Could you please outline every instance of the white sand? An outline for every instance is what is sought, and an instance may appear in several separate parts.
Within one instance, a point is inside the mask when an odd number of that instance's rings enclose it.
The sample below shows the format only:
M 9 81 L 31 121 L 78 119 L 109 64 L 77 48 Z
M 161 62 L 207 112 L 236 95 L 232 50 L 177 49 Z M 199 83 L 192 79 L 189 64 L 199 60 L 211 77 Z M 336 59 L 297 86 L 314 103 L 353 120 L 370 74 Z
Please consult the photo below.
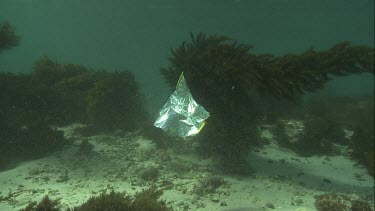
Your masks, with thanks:
M 59 199 L 63 209 L 81 204 L 91 196 L 100 194 L 100 190 L 126 191 L 130 196 L 155 182 L 142 181 L 137 172 L 150 166 L 154 166 L 161 172 L 156 183 L 160 187 L 163 182 L 168 181 L 173 183 L 173 189 L 165 190 L 161 198 L 176 210 L 225 210 L 229 211 L 268 210 L 280 210 L 291 211 L 316 210 L 314 206 L 314 195 L 333 192 L 347 194 L 354 198 L 374 198 L 374 179 L 367 174 L 365 169 L 344 156 L 302 158 L 290 151 L 280 148 L 272 142 L 260 149 L 253 149 L 249 154 L 249 162 L 256 173 L 252 176 L 246 177 L 235 177 L 218 173 L 212 160 L 202 160 L 193 153 L 186 154 L 169 151 L 157 150 L 152 142 L 141 137 L 130 135 L 126 137 L 108 137 L 104 136 L 92 137 L 88 140 L 95 145 L 93 151 L 88 154 L 77 154 L 78 146 L 70 146 L 45 158 L 21 163 L 15 168 L 0 173 L 0 196 L 10 196 L 9 200 L 0 203 L 0 211 L 17 210 L 23 208 L 32 201 L 39 201 L 47 194 L 53 199 Z M 215 175 L 223 177 L 227 184 L 217 189 L 215 193 L 209 194 L 202 197 L 197 196 L 193 190 L 199 179 L 210 176 Z

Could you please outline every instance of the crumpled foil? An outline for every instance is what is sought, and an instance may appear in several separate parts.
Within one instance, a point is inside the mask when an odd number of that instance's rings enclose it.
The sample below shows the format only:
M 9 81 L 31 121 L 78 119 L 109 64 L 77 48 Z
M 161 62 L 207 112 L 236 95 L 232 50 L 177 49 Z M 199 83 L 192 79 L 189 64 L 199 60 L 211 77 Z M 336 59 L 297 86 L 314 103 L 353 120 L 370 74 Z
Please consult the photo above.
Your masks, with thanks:
M 184 138 L 198 134 L 205 125 L 205 121 L 209 116 L 209 114 L 203 107 L 196 103 L 191 94 L 184 77 L 182 72 L 177 84 L 175 92 L 171 95 L 166 103 L 159 113 L 159 116 L 155 122 L 154 126 L 162 129 L 166 132 L 172 135 L 177 136 Z

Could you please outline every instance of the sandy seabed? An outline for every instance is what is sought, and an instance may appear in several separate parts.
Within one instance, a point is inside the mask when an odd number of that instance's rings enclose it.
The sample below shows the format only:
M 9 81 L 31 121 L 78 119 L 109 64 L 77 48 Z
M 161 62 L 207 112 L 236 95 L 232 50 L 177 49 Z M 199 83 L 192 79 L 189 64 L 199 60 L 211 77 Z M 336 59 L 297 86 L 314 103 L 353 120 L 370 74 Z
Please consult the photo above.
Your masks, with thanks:
M 362 166 L 358 165 L 347 156 L 327 156 L 303 158 L 288 150 L 281 148 L 270 138 L 270 144 L 251 150 L 248 158 L 250 167 L 255 171 L 251 176 L 234 176 L 221 173 L 213 160 L 203 160 L 195 154 L 193 150 L 179 151 L 157 149 L 153 142 L 135 134 L 119 135 L 106 135 L 92 136 L 85 139 L 95 147 L 89 151 L 82 150 L 79 145 L 83 138 L 73 132 L 74 126 L 63 128 L 66 138 L 74 139 L 76 143 L 41 159 L 21 163 L 17 167 L 0 173 L 0 199 L 0 211 L 17 210 L 24 208 L 32 201 L 40 201 L 46 194 L 52 199 L 58 199 L 62 210 L 82 204 L 90 197 L 98 195 L 103 191 L 114 190 L 132 195 L 154 184 L 165 191 L 160 199 L 175 210 L 202 210 L 245 211 L 270 210 L 301 211 L 316 210 L 314 205 L 315 195 L 330 193 L 345 194 L 351 198 L 366 200 L 373 204 L 374 192 L 374 181 Z M 211 177 L 222 178 L 224 182 L 220 187 L 207 191 L 199 189 L 200 181 Z M 154 179 L 147 178 L 147 171 L 151 176 L 156 175 Z

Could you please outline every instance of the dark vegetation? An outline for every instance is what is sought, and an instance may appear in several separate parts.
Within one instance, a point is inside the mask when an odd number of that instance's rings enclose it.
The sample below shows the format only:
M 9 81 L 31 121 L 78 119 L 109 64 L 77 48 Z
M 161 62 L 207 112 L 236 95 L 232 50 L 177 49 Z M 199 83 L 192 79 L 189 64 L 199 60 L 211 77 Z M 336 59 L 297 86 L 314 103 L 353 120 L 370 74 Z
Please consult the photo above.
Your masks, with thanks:
M 316 95 L 311 97 L 290 115 L 293 118 L 298 119 L 304 122 L 304 128 L 302 132 L 296 136 L 297 141 L 293 141 L 287 134 L 287 126 L 281 122 L 278 122 L 274 132 L 275 132 L 278 143 L 282 146 L 289 148 L 303 156 L 341 154 L 335 145 L 344 146 L 350 148 L 350 156 L 366 167 L 370 175 L 374 176 L 374 101 L 374 97 L 335 97 L 331 95 L 322 94 L 324 95 Z M 353 133 L 352 135 L 346 134 L 345 130 Z
M 47 117 L 53 113 L 48 106 L 55 98 L 54 93 L 49 92 L 47 88 L 41 84 L 35 82 L 30 76 L 22 75 L 18 75 L 7 73 L 0 73 L 0 146 L 0 169 L 8 168 L 20 161 L 27 159 L 37 158 L 45 154 L 59 149 L 64 145 L 68 143 L 63 137 L 62 133 L 51 128 L 47 122 Z M 11 48 L 17 46 L 20 38 L 16 35 L 15 30 L 9 23 L 5 22 L 0 23 L 0 52 Z
M 206 126 L 198 136 L 201 154 L 206 157 L 215 156 L 226 172 L 246 174 L 251 172 L 246 163 L 246 157 L 250 146 L 262 143 L 257 126 L 261 123 L 275 123 L 279 119 L 295 115 L 304 120 L 305 128 L 301 142 L 289 143 L 282 135 L 283 127 L 279 126 L 279 143 L 306 156 L 332 153 L 334 143 L 349 144 L 353 149 L 352 156 L 367 167 L 373 175 L 374 136 L 373 123 L 373 103 L 369 102 L 359 105 L 347 103 L 347 107 L 337 102 L 321 99 L 310 100 L 302 110 L 298 105 L 302 103 L 301 97 L 305 94 L 319 90 L 330 80 L 330 75 L 344 75 L 364 73 L 374 73 L 374 49 L 366 46 L 354 46 L 347 42 L 338 43 L 327 50 L 318 51 L 312 48 L 300 54 L 289 54 L 282 56 L 274 56 L 270 54 L 255 54 L 251 52 L 252 46 L 237 43 L 226 36 L 198 34 L 172 51 L 169 66 L 160 71 L 172 89 L 183 71 L 195 100 L 209 111 L 211 115 Z M 73 64 L 60 64 L 44 56 L 35 63 L 31 74 L 22 74 L 0 73 L 0 129 L 5 132 L 0 133 L 0 170 L 12 161 L 39 157 L 59 149 L 64 145 L 69 143 L 55 127 L 75 122 L 83 123 L 89 126 L 81 133 L 108 132 L 116 130 L 131 131 L 142 129 L 144 135 L 155 140 L 159 147 L 166 147 L 168 137 L 161 130 L 154 128 L 145 111 L 143 97 L 132 73 L 127 71 L 111 72 L 96 70 Z M 17 46 L 20 39 L 11 25 L 5 22 L 0 25 L 0 52 Z M 349 143 L 344 137 L 343 128 L 355 131 Z M 342 108 L 339 113 L 331 111 L 338 108 Z
M 205 128 L 198 136 L 202 156 L 215 156 L 225 172 L 245 174 L 250 173 L 245 159 L 250 145 L 262 144 L 257 129 L 258 123 L 275 122 L 280 118 L 291 117 L 302 119 L 305 127 L 297 142 L 290 143 L 282 125 L 277 126 L 279 143 L 305 156 L 333 153 L 334 144 L 349 145 L 352 150 L 351 156 L 367 167 L 370 174 L 374 175 L 374 98 L 333 100 L 329 97 L 320 96 L 312 98 L 301 107 L 296 106 L 301 102 L 301 95 L 319 90 L 330 80 L 330 75 L 347 75 L 367 72 L 374 73 L 374 49 L 366 46 L 353 46 L 347 42 L 339 43 L 327 50 L 319 51 L 312 48 L 300 54 L 290 54 L 278 57 L 268 54 L 255 54 L 251 52 L 252 46 L 238 43 L 225 36 L 199 34 L 191 37 L 191 42 L 184 42 L 172 52 L 169 67 L 161 69 L 161 73 L 173 89 L 182 71 L 196 100 L 212 114 Z M 69 142 L 55 127 L 75 122 L 90 125 L 86 134 L 96 131 L 107 132 L 115 130 L 132 131 L 143 127 L 144 135 L 157 140 L 158 146 L 165 146 L 167 138 L 163 132 L 152 127 L 144 108 L 143 97 L 132 73 L 126 71 L 114 72 L 100 71 L 73 64 L 60 64 L 44 56 L 36 62 L 31 74 L 14 74 L 1 70 L 0 79 L 0 169 L 8 168 L 11 163 L 39 157 L 60 149 Z M 164 203 L 156 201 L 163 192 L 152 187 L 137 194 L 133 199 L 123 193 L 113 192 L 90 198 L 87 202 L 71 210 L 169 210 Z M 334 194 L 317 196 L 315 205 L 320 210 L 331 210 L 348 206 L 353 210 L 368 210 L 368 205 L 360 201 L 355 201 Z M 3 21 L 0 25 L 0 54 L 18 45 L 20 38 L 9 23 Z M 210 180 L 203 180 L 193 189 L 202 195 L 211 192 L 225 183 L 220 177 Z M 32 203 L 23 210 L 58 210 L 59 201 L 50 200 L 47 195 L 40 203 Z M 153 181 L 158 175 L 158 169 L 139 173 L 143 179 Z M 80 147 L 82 153 L 90 152 L 93 148 L 88 142 L 83 141 Z M 355 131 L 350 139 L 344 137 L 343 129 Z
M 156 181 L 159 176 L 160 172 L 159 174 L 159 169 L 155 167 L 151 166 L 150 167 L 143 169 L 142 170 L 138 172 L 138 176 L 142 179 L 148 181 Z
M 184 71 L 185 78 L 196 101 L 204 107 L 211 115 L 204 130 L 198 135 L 198 139 L 202 139 L 201 144 L 202 153 L 206 156 L 216 155 L 226 172 L 246 173 L 246 155 L 250 146 L 259 143 L 259 137 L 257 133 L 256 126 L 260 119 L 264 115 L 267 102 L 275 102 L 273 98 L 280 99 L 285 106 L 287 101 L 294 102 L 299 102 L 300 97 L 305 93 L 314 92 L 322 88 L 326 82 L 330 80 L 330 75 L 347 75 L 367 72 L 374 73 L 374 49 L 366 46 L 354 46 L 347 42 L 339 43 L 327 50 L 319 51 L 312 48 L 300 54 L 290 54 L 282 56 L 274 56 L 270 54 L 255 54 L 251 52 L 252 46 L 238 43 L 225 36 L 199 34 L 195 36 L 191 35 L 191 42 L 184 42 L 177 48 L 172 51 L 169 66 L 161 69 L 161 73 L 172 89 L 175 85 L 180 75 Z M 316 125 L 318 120 L 314 120 L 309 124 Z M 316 134 L 310 130 L 311 135 Z M 272 114 L 276 119 L 277 114 Z
M 304 125 L 303 131 L 295 137 L 297 140 L 292 140 L 290 136 L 286 135 L 287 131 L 285 124 L 280 123 L 276 126 L 275 133 L 277 136 L 277 140 L 280 145 L 291 149 L 299 154 L 303 156 L 324 155 L 335 155 L 334 145 L 333 144 L 338 141 L 345 144 L 345 135 L 343 130 L 333 121 L 328 120 L 320 117 L 316 117 L 314 118 L 303 121 Z
M 19 74 L 7 73 L 3 69 L 0 75 L 0 169 L 8 168 L 20 161 L 44 156 L 46 154 L 60 149 L 70 141 L 64 139 L 62 132 L 55 130 L 56 126 L 62 126 L 70 123 L 79 122 L 89 125 L 84 134 L 96 132 L 107 132 L 115 130 L 132 131 L 136 130 L 147 117 L 144 107 L 143 97 L 133 74 L 127 71 L 115 72 L 100 71 L 73 64 L 60 64 L 45 57 L 35 62 L 31 74 Z M 0 24 L 0 52 L 14 47 L 18 44 L 19 38 L 12 26 L 6 22 Z
M 58 211 L 60 210 L 56 207 L 59 205 L 59 201 L 57 200 L 52 200 L 47 196 L 45 196 L 39 203 L 35 202 L 28 204 L 26 208 L 21 210 L 22 211 Z
M 375 163 L 374 159 L 375 153 L 374 154 L 375 147 L 375 143 L 374 132 L 375 128 L 374 123 L 374 97 L 372 97 L 367 100 L 363 100 L 358 102 L 356 107 L 352 110 L 353 123 L 350 128 L 354 131 L 354 133 L 351 139 L 352 157 L 359 161 L 359 163 L 363 164 L 367 169 L 370 175 L 374 176 L 374 163 Z
M 102 211 L 106 210 L 111 211 L 167 211 L 172 209 L 167 207 L 163 201 L 158 201 L 159 197 L 164 193 L 160 190 L 153 186 L 136 194 L 133 198 L 129 196 L 124 193 L 120 193 L 112 191 L 109 193 L 102 192 L 99 196 L 94 196 L 89 199 L 81 205 L 67 210 L 70 211 Z M 62 210 L 58 208 L 60 204 L 58 200 L 52 200 L 46 195 L 40 203 L 32 202 L 24 209 L 21 211 L 57 211 Z
M 210 176 L 200 179 L 196 185 L 194 185 L 192 192 L 193 192 L 199 196 L 203 197 L 204 196 L 211 193 L 215 193 L 218 188 L 228 183 L 221 177 L 213 175 L 208 175 Z
M 316 199 L 314 204 L 318 211 L 341 211 L 345 210 L 350 211 L 372 211 L 371 205 L 367 202 L 359 200 L 354 200 L 349 197 L 345 195 L 341 195 L 332 193 L 334 194 L 324 194 L 315 196 L 315 200 Z
M 125 193 L 117 193 L 113 191 L 108 194 L 103 193 L 97 197 L 92 197 L 86 202 L 80 206 L 74 208 L 72 211 L 100 211 L 104 210 L 119 211 L 165 211 L 172 210 L 163 203 L 156 200 L 162 195 L 163 191 L 159 190 L 154 186 L 151 187 L 140 192 L 135 195 L 133 199 L 130 197 L 125 195 Z
M 1 53 L 5 50 L 11 49 L 12 48 L 18 45 L 20 40 L 20 37 L 16 34 L 15 29 L 14 27 L 9 24 L 11 23 L 5 22 L 0 22 L 0 53 Z
M 43 58 L 35 63 L 31 78 L 47 87 L 53 92 L 57 99 L 50 100 L 55 104 L 46 107 L 53 108 L 53 116 L 49 117 L 51 123 L 55 123 L 59 124 L 64 123 L 80 122 L 92 125 L 91 130 L 108 131 L 112 131 L 116 129 L 121 129 L 125 131 L 132 131 L 136 129 L 140 122 L 144 121 L 147 116 L 144 107 L 143 97 L 133 74 L 127 71 L 117 72 L 113 72 L 99 71 L 78 65 L 68 64 L 60 64 L 53 61 L 48 58 Z

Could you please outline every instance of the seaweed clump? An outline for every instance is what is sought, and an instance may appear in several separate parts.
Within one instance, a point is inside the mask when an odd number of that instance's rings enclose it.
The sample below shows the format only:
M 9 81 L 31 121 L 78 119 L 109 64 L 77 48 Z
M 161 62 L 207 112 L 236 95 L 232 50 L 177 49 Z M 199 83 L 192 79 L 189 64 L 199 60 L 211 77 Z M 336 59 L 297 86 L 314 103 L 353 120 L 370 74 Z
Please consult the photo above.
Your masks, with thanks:
M 156 200 L 163 194 L 162 190 L 157 190 L 156 186 L 153 186 L 140 192 L 135 195 L 134 200 L 130 197 L 123 193 L 117 193 L 112 190 L 109 194 L 103 193 L 96 197 L 91 197 L 88 201 L 81 205 L 70 210 L 72 211 L 100 211 L 104 210 L 119 211 L 148 211 L 146 210 L 153 211 L 166 211 L 171 210 L 162 202 Z
M 106 74 L 101 77 L 87 93 L 86 102 L 86 110 L 88 121 L 93 124 L 98 128 L 103 130 L 120 129 L 127 131 L 133 131 L 139 127 L 139 123 L 145 120 L 146 114 L 144 107 L 144 103 L 138 85 L 135 80 L 134 75 L 129 72 L 123 71 L 125 72 L 117 72 L 110 74 Z
M 169 85 L 173 89 L 182 71 L 196 101 L 204 107 L 212 115 L 207 121 L 207 125 L 197 139 L 204 139 L 201 143 L 202 152 L 207 153 L 206 156 L 217 155 L 224 167 L 224 171 L 233 172 L 243 171 L 246 167 L 246 156 L 251 145 L 259 144 L 259 135 L 255 129 L 260 117 L 264 111 L 261 106 L 262 99 L 271 97 L 281 100 L 296 102 L 303 94 L 316 91 L 322 88 L 326 82 L 330 80 L 330 75 L 342 75 L 357 74 L 366 72 L 374 73 L 374 49 L 366 46 L 353 46 L 348 42 L 339 43 L 327 50 L 319 51 L 311 48 L 300 54 L 289 54 L 282 56 L 276 56 L 269 54 L 255 54 L 251 52 L 252 46 L 244 44 L 240 44 L 226 36 L 198 34 L 199 35 L 191 35 L 191 42 L 184 42 L 172 52 L 169 66 L 161 69 L 161 73 Z
M 374 128 L 374 99 L 373 97 L 366 100 L 363 100 L 356 104 L 357 109 L 352 112 L 357 115 L 353 119 L 352 128 L 353 132 L 353 136 L 351 138 L 351 145 L 352 151 L 351 156 L 355 159 L 361 164 L 365 166 L 369 174 L 374 177 L 374 159 L 375 153 L 374 149 L 375 145 Z M 358 110 L 358 106 L 360 107 Z
M 314 204 L 318 211 L 372 211 L 372 210 L 371 206 L 367 202 L 359 200 L 354 200 L 349 197 L 344 195 L 332 194 L 321 194 L 323 195 L 319 195 L 315 196 L 315 200 L 316 199 Z
M 48 153 L 50 153 L 62 148 L 63 145 L 69 144 L 69 141 L 65 140 L 62 133 L 51 126 L 51 118 L 53 118 L 55 105 L 54 103 L 58 98 L 55 92 L 42 84 L 36 83 L 30 75 L 22 74 L 0 73 L 0 143 L 0 169 L 11 168 L 18 162 L 28 159 L 38 158 Z M 18 45 L 19 37 L 15 32 L 15 28 L 7 22 L 0 23 L 0 51 L 7 50 Z
M 0 123 L 0 129 L 5 132 L 0 134 L 0 143 L 4 143 L 0 151 L 9 152 L 15 152 L 14 157 L 31 157 L 26 155 L 31 153 L 36 154 L 40 152 L 50 152 L 70 142 L 63 139 L 60 132 L 52 128 L 78 122 L 89 126 L 86 132 L 88 134 L 118 130 L 127 131 L 135 131 L 147 118 L 147 113 L 144 106 L 143 98 L 133 74 L 127 71 L 119 72 L 112 72 L 98 71 L 78 65 L 68 64 L 59 64 L 45 57 L 35 63 L 33 73 L 20 75 L 1 72 L 0 77 Z M 0 166 L 7 161 L 1 160 L 7 158 L 0 155 Z M 18 151 L 14 151 L 11 146 L 16 146 Z
M 136 194 L 131 206 L 130 210 L 139 211 L 149 210 L 158 211 L 168 211 L 173 209 L 168 208 L 163 201 L 161 202 L 157 201 L 157 200 L 163 193 L 163 191 L 156 188 L 156 186 L 151 186 L 151 187 L 140 192 Z
M 152 186 L 149 188 L 145 189 L 140 192 L 136 193 L 134 197 L 131 197 L 126 194 L 112 191 L 108 193 L 104 191 L 98 196 L 94 196 L 88 199 L 86 202 L 79 206 L 72 208 L 66 210 L 73 211 L 101 211 L 105 210 L 116 211 L 169 211 L 173 209 L 167 207 L 163 201 L 158 201 L 159 197 L 163 194 L 163 191 L 156 188 L 156 186 Z M 30 203 L 25 209 L 21 209 L 21 211 L 57 211 L 62 210 L 58 207 L 61 203 L 57 200 L 52 200 L 46 195 L 40 203 L 34 202 Z
M 52 200 L 46 195 L 42 200 L 41 202 L 37 203 L 38 202 L 33 202 L 28 205 L 25 209 L 21 209 L 20 211 L 58 211 L 61 209 L 57 208 L 60 202 L 57 200 Z
M 217 188 L 218 188 L 228 183 L 221 177 L 217 176 L 210 175 L 207 177 L 199 180 L 199 181 L 193 188 L 192 192 L 198 195 L 199 196 L 204 196 L 211 193 L 215 193 Z
M 11 49 L 12 48 L 19 45 L 20 38 L 17 34 L 14 26 L 12 26 L 9 22 L 5 21 L 0 23 L 0 53 L 2 53 L 2 51 Z
M 334 121 L 319 117 L 314 117 L 303 121 L 279 121 L 274 131 L 276 139 L 281 146 L 286 147 L 303 156 L 326 155 L 335 155 L 340 153 L 335 145 L 336 144 L 344 145 L 348 146 L 350 141 L 345 138 L 345 133 L 340 124 L 338 124 Z M 298 128 L 297 123 L 301 123 Z
M 0 169 L 9 168 L 11 163 L 15 163 L 27 159 L 37 158 L 59 149 L 70 142 L 64 138 L 62 133 L 54 128 L 73 123 L 80 123 L 88 125 L 86 134 L 91 134 L 95 132 L 105 132 L 117 130 L 130 131 L 136 130 L 147 118 L 142 94 L 133 74 L 129 71 L 113 72 L 97 70 L 74 64 L 60 64 L 46 57 L 44 57 L 34 63 L 33 71 L 29 74 L 0 73 L 0 131 L 0 146 Z M 0 52 L 9 49 L 18 45 L 19 38 L 14 29 L 8 22 L 0 23 Z
M 373 96 L 351 97 L 341 97 L 325 94 L 311 97 L 296 110 L 292 112 L 295 118 L 302 119 L 298 121 L 288 120 L 279 121 L 276 125 L 274 132 L 276 139 L 281 146 L 289 148 L 303 156 L 324 155 L 332 155 L 349 152 L 350 156 L 361 164 L 366 167 L 370 175 L 374 176 L 374 100 Z M 301 123 L 299 128 L 297 122 Z
M 157 177 L 158 179 L 160 172 L 159 174 L 159 169 L 153 166 L 150 166 L 146 168 L 141 170 L 142 171 L 138 172 L 138 176 L 142 179 L 148 181 L 153 181 L 157 180 Z
M 83 156 L 88 155 L 93 151 L 94 147 L 94 145 L 87 140 L 89 139 L 82 139 L 81 144 L 80 142 L 79 148 L 77 154 L 79 156 Z
M 53 96 L 53 91 L 49 92 L 46 87 L 39 84 L 33 84 L 28 76 L 24 75 L 18 75 L 3 73 L 0 76 L 0 98 L 2 99 L 0 103 L 0 134 L 0 143 L 2 147 L 0 149 L 0 169 L 10 167 L 8 163 L 21 161 L 27 159 L 38 158 L 48 153 L 53 152 L 61 148 L 70 142 L 63 137 L 63 133 L 57 130 L 52 127 L 50 116 L 53 112 L 55 107 L 49 107 L 56 98 Z
M 92 211 L 111 210 L 115 211 L 130 210 L 126 208 L 129 208 L 131 205 L 131 198 L 123 193 L 119 193 L 112 191 L 111 192 L 107 194 L 104 191 L 101 195 L 92 197 L 87 201 L 83 204 L 79 206 L 72 209 L 70 210 L 73 211 Z
M 143 96 L 133 74 L 128 71 L 114 72 L 110 72 L 102 70 L 99 71 L 79 65 L 71 64 L 60 64 L 45 57 L 35 63 L 32 75 L 34 80 L 46 86 L 55 91 L 59 97 L 56 111 L 54 116 L 54 120 L 60 123 L 69 123 L 78 122 L 92 125 L 92 131 L 111 131 L 119 129 L 126 131 L 132 131 L 138 128 L 141 122 L 145 121 L 147 114 L 145 109 Z
M 33 72 L 28 75 L 19 75 L 8 73 L 4 73 L 0 74 L 0 96 L 3 99 L 0 104 L 2 112 L 6 116 L 8 121 L 20 121 L 26 123 L 34 122 L 37 120 L 43 121 L 50 125 L 62 125 L 79 122 L 93 125 L 96 130 L 103 131 L 121 129 L 125 131 L 131 131 L 136 129 L 139 125 L 147 116 L 144 106 L 143 98 L 133 74 L 127 71 L 117 72 L 108 72 L 91 69 L 79 65 L 67 64 L 60 64 L 45 57 L 35 62 Z

